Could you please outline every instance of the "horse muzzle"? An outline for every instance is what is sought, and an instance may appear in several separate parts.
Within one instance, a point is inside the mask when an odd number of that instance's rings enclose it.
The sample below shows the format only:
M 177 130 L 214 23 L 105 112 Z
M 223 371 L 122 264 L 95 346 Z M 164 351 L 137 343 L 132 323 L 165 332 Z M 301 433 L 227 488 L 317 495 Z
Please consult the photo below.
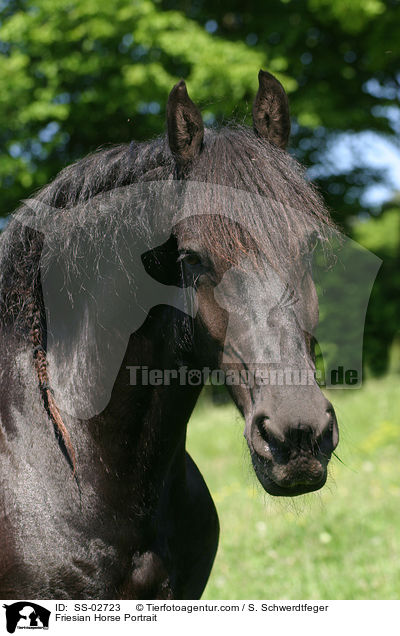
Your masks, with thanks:
M 295 496 L 320 489 L 325 484 L 327 477 L 327 467 L 332 454 L 339 441 L 338 428 L 335 414 L 332 405 L 323 397 L 323 409 L 312 409 L 307 418 L 297 417 L 283 423 L 277 418 L 273 419 L 266 415 L 265 409 L 261 409 L 253 416 L 249 433 L 245 435 L 248 443 L 255 472 L 264 489 L 271 495 L 282 496 Z

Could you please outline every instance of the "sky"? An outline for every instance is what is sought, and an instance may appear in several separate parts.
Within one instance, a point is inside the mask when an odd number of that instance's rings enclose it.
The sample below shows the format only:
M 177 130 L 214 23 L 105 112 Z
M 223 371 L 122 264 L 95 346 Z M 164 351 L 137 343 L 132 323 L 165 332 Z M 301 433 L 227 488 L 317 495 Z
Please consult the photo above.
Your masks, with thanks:
M 378 170 L 384 170 L 386 182 L 378 185 L 374 184 L 366 188 L 361 200 L 365 206 L 377 206 L 391 199 L 395 191 L 400 191 L 400 144 L 397 146 L 380 135 L 370 131 L 366 131 L 353 136 L 344 134 L 337 140 L 332 148 L 333 155 L 331 160 L 343 169 L 349 169 L 360 166 L 372 167 Z

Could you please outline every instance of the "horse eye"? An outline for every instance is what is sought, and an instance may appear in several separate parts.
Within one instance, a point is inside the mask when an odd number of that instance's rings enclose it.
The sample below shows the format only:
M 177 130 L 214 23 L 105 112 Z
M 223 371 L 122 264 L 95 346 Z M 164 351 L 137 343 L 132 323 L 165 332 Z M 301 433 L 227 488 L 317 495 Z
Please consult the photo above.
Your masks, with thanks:
M 200 257 L 193 253 L 189 253 L 184 255 L 182 260 L 188 265 L 192 267 L 196 266 L 201 264 L 201 260 Z

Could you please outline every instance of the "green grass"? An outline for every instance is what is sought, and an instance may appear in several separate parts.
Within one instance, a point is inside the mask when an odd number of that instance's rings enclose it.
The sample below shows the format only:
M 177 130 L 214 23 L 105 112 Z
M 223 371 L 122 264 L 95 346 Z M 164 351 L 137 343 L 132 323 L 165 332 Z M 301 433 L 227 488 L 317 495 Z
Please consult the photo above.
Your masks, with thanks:
M 212 573 L 203 599 L 394 599 L 400 597 L 400 376 L 390 376 L 382 380 L 371 380 L 358 390 L 330 391 L 328 396 L 336 408 L 341 438 L 337 451 L 346 466 L 332 457 L 329 479 L 325 487 L 317 493 L 291 499 L 278 499 L 265 494 L 252 471 L 246 444 L 243 438 L 243 424 L 233 405 L 214 407 L 206 399 L 200 402 L 189 424 L 188 449 L 205 478 L 217 507 L 221 528 L 220 545 Z

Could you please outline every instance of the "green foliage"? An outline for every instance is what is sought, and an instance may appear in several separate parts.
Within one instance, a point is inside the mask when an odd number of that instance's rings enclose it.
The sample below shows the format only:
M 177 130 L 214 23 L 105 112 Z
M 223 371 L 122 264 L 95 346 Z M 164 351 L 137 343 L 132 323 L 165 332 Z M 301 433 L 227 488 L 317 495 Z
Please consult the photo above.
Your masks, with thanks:
M 393 205 L 384 210 L 380 217 L 358 222 L 353 229 L 354 238 L 382 259 L 382 265 L 372 292 L 367 314 L 366 327 L 364 337 L 364 366 L 371 372 L 375 374 L 382 374 L 386 372 L 389 366 L 391 349 L 400 335 L 400 304 L 399 299 L 400 279 L 400 208 Z M 392 361 L 392 365 L 397 366 L 398 360 Z
M 326 150 L 333 136 L 340 131 L 376 130 L 393 135 L 386 108 L 397 103 L 397 75 L 399 66 L 400 4 L 398 0 L 273 0 L 267 3 L 199 0 L 194 4 L 185 0 L 116 0 L 111 3 L 99 3 L 92 0 L 10 0 L 0 5 L 0 84 L 2 95 L 0 102 L 1 140 L 0 178 L 3 185 L 1 215 L 9 214 L 19 200 L 54 176 L 61 167 L 103 144 L 147 138 L 164 131 L 164 109 L 169 90 L 181 76 L 187 80 L 191 94 L 201 104 L 206 122 L 227 118 L 249 121 L 250 105 L 257 88 L 256 71 L 262 66 L 277 74 L 290 94 L 294 123 L 293 150 L 308 165 L 326 166 L 329 162 Z M 339 174 L 335 179 L 320 172 L 319 181 L 337 217 L 344 222 L 358 204 L 357 197 L 372 177 L 366 170 Z M 371 92 L 365 88 L 372 78 L 380 89 Z
M 221 524 L 220 546 L 214 568 L 203 599 L 397 599 L 400 591 L 400 542 L 397 530 L 400 522 L 399 454 L 400 450 L 400 397 L 397 376 L 369 382 L 359 390 L 331 390 L 328 396 L 337 411 L 341 438 L 337 453 L 345 464 L 332 457 L 329 479 L 325 487 L 319 492 L 289 500 L 277 499 L 263 493 L 252 470 L 242 433 L 244 424 L 231 404 L 213 409 L 206 401 L 200 403 L 189 424 L 188 449 L 205 477 L 216 504 Z
M 258 67 L 269 65 L 265 55 L 241 43 L 234 43 L 214 38 L 200 25 L 177 11 L 161 12 L 151 0 L 128 2 L 124 0 L 100 4 L 93 0 L 39 0 L 25 3 L 25 11 L 17 10 L 3 20 L 0 31 L 4 62 L 0 66 L 0 84 L 3 96 L 0 106 L 2 153 L 0 176 L 5 187 L 2 197 L 2 213 L 8 214 L 20 198 L 55 175 L 62 166 L 103 144 L 147 138 L 163 132 L 164 118 L 159 112 L 163 111 L 169 92 L 180 76 L 187 77 L 190 93 L 201 103 L 211 98 L 218 101 L 225 99 L 226 112 L 232 112 L 236 104 L 255 92 Z M 289 77 L 287 86 L 294 86 Z
M 382 254 L 390 258 L 396 258 L 399 256 L 400 230 L 400 209 L 396 207 L 389 207 L 377 218 L 371 217 L 359 221 L 353 228 L 353 235 L 355 240 L 368 249 L 378 255 Z
M 326 21 L 328 22 L 333 19 L 339 22 L 344 32 L 351 33 L 357 33 L 368 25 L 369 27 L 373 19 L 385 12 L 385 4 L 380 0 L 335 0 L 333 3 L 332 0 L 309 0 L 309 6 L 312 10 L 320 12 L 321 16 L 325 10 Z

